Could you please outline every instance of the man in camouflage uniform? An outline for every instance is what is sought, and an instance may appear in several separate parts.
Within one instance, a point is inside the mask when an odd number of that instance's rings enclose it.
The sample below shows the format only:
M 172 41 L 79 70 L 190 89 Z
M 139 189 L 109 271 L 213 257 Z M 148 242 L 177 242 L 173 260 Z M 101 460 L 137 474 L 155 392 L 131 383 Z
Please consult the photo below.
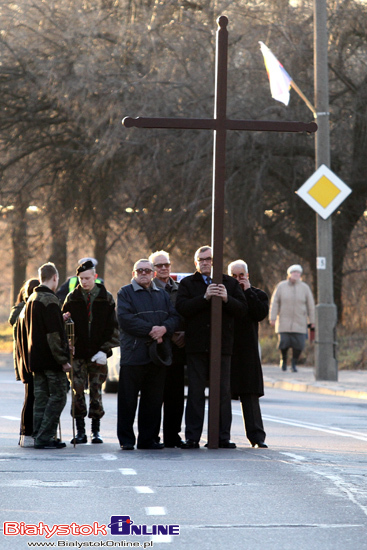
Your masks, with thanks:
M 27 357 L 27 366 L 33 374 L 34 382 L 34 414 L 33 427 L 34 447 L 38 449 L 49 449 L 64 448 L 66 444 L 55 438 L 59 419 L 67 400 L 67 383 L 66 372 L 70 371 L 68 342 L 66 337 L 64 324 L 59 301 L 55 294 L 59 279 L 58 271 L 53 263 L 47 263 L 39 268 L 39 278 L 41 282 L 31 295 L 26 305 L 24 324 L 27 337 L 24 341 L 27 348 L 23 352 Z
M 67 296 L 63 306 L 64 317 L 70 317 L 74 323 L 75 333 L 75 346 L 73 370 L 75 416 L 77 431 L 75 438 L 75 444 L 87 443 L 87 437 L 85 431 L 85 416 L 92 418 L 91 443 L 103 443 L 99 433 L 100 429 L 100 420 L 104 414 L 102 399 L 102 386 L 107 377 L 107 357 L 112 355 L 111 348 L 119 345 L 119 338 L 114 299 L 103 284 L 95 282 L 97 276 L 93 262 L 88 260 L 77 267 L 76 273 L 79 280 L 78 286 Z M 87 409 L 84 391 L 88 380 L 90 397 L 89 412 Z

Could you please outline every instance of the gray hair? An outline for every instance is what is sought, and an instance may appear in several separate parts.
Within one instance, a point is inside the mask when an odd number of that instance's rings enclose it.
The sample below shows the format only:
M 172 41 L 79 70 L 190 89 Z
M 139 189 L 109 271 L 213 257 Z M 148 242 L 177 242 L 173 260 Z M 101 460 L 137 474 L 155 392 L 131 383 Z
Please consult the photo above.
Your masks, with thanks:
M 149 263 L 151 267 L 151 268 L 154 272 L 154 267 L 152 263 L 149 259 L 140 259 L 135 262 L 133 267 L 133 271 L 135 271 L 138 264 L 141 263 Z
M 156 251 L 152 253 L 149 257 L 149 260 L 154 266 L 156 257 L 160 256 L 162 255 L 166 257 L 169 262 L 170 260 L 169 253 L 163 250 L 159 250 L 161 251 Z
M 232 262 L 228 265 L 228 273 L 230 276 L 232 272 L 232 268 L 236 266 L 240 266 L 243 267 L 245 273 L 248 273 L 248 266 L 246 262 L 240 259 Z

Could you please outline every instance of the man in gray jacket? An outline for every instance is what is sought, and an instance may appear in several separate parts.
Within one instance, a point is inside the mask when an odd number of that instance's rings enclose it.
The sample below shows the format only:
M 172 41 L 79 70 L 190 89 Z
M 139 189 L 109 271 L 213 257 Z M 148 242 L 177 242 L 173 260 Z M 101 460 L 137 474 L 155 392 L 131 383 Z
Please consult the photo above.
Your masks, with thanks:
M 162 449 L 164 445 L 156 441 L 157 429 L 160 422 L 165 378 L 166 374 L 166 366 L 153 359 L 150 350 L 150 345 L 164 345 L 164 340 L 170 339 L 179 326 L 180 319 L 171 303 L 168 293 L 164 290 L 157 287 L 152 280 L 154 273 L 154 267 L 148 259 L 141 259 L 134 263 L 132 284 L 124 286 L 119 290 L 117 298 L 118 319 L 120 330 L 121 362 L 118 396 L 118 424 L 117 429 L 119 442 L 122 450 L 133 450 L 136 440 L 133 428 L 138 396 L 140 390 L 140 399 L 138 417 L 138 436 L 137 445 L 138 449 L 150 449 L 157 450 Z

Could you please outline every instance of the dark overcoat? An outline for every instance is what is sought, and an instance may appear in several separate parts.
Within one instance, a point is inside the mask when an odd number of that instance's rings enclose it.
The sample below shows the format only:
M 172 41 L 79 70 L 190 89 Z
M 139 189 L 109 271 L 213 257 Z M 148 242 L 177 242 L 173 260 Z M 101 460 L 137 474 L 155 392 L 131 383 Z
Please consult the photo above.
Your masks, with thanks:
M 183 278 L 180 283 L 176 301 L 176 309 L 184 318 L 186 322 L 185 340 L 187 353 L 209 353 L 210 347 L 211 301 L 204 298 L 207 286 L 203 279 L 202 274 L 196 271 L 193 275 Z M 227 275 L 223 275 L 223 283 L 227 290 L 228 302 L 222 304 L 222 354 L 227 355 L 232 354 L 234 334 L 234 323 L 235 317 L 239 319 L 245 316 L 247 312 L 247 304 L 245 296 L 237 280 Z
M 264 395 L 263 375 L 259 353 L 258 340 L 258 323 L 264 319 L 268 315 L 269 307 L 269 300 L 267 294 L 263 291 L 254 287 L 250 288 L 242 292 L 246 298 L 248 306 L 248 312 L 244 318 L 235 322 L 235 333 L 234 346 L 231 365 L 231 386 L 233 397 L 237 397 L 240 393 L 248 393 L 260 396 Z

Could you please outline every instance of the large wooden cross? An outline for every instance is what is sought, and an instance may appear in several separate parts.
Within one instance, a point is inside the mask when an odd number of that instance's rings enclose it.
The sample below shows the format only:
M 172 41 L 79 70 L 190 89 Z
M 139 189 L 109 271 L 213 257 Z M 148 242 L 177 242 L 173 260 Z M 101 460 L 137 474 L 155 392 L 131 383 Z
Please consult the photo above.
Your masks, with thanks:
M 135 118 L 125 117 L 122 122 L 125 127 L 180 129 L 205 129 L 214 130 L 213 174 L 212 213 L 213 282 L 218 284 L 222 282 L 223 264 L 224 195 L 225 181 L 226 130 L 265 131 L 284 132 L 306 132 L 311 133 L 317 130 L 317 123 L 239 120 L 231 120 L 226 117 L 227 94 L 228 18 L 221 15 L 217 20 L 218 26 L 216 40 L 215 102 L 214 113 L 214 118 L 210 119 L 176 118 L 151 118 L 141 117 Z M 220 297 L 212 297 L 211 302 L 211 338 L 210 361 L 209 409 L 208 442 L 208 448 L 218 448 L 219 430 L 221 352 L 222 302 Z M 204 243 L 197 243 L 198 247 Z

